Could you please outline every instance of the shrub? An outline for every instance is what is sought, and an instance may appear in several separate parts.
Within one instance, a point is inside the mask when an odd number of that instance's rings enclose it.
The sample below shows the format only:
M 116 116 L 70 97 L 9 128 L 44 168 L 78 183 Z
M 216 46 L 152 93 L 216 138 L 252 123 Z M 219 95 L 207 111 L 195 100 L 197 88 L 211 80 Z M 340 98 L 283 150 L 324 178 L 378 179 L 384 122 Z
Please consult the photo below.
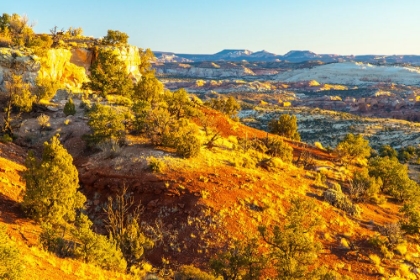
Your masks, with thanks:
M 174 278 L 176 280 L 216 280 L 216 278 L 208 273 L 204 272 L 197 268 L 191 265 L 184 265 L 180 267 L 179 271 L 176 272 Z
M 88 139 L 91 143 L 96 144 L 103 142 L 112 141 L 119 143 L 124 139 L 125 135 L 125 115 L 116 108 L 110 106 L 102 105 L 98 103 L 94 105 L 88 113 L 88 125 L 92 128 L 92 133 L 88 137 Z
M 160 173 L 162 173 L 165 169 L 166 167 L 164 162 L 160 159 L 156 158 L 152 156 L 147 159 L 149 169 L 153 172 Z
M 339 156 L 345 161 L 351 162 L 352 161 L 359 158 L 361 159 L 368 158 L 371 153 L 371 148 L 368 140 L 364 139 L 362 135 L 354 135 L 350 133 L 346 135 L 343 141 L 337 144 L 336 150 Z
M 409 201 L 404 204 L 400 211 L 404 214 L 403 218 L 401 222 L 401 228 L 408 233 L 414 234 L 416 233 L 420 233 L 420 207 L 419 203 L 415 200 L 411 201 Z
M 62 87 L 61 83 L 57 80 L 46 77 L 44 78 L 38 77 L 36 81 L 37 88 L 36 89 L 37 100 L 38 102 L 43 99 L 48 101 L 52 99 L 60 88 Z
M 41 115 L 37 117 L 38 124 L 40 125 L 40 129 L 42 130 L 45 129 L 45 128 L 50 126 L 49 120 L 50 122 L 50 117 L 48 115 L 42 114 Z
M 376 203 L 383 201 L 379 196 L 380 190 L 382 186 L 382 182 L 381 178 L 370 177 L 367 169 L 362 169 L 364 170 L 355 173 L 353 178 L 350 182 L 350 196 L 354 202 L 363 202 L 370 201 Z
M 277 271 L 277 279 L 309 279 L 310 272 L 308 267 L 314 264 L 317 259 L 317 255 L 321 248 L 321 244 L 314 239 L 314 234 L 321 221 L 314 212 L 314 204 L 302 199 L 293 199 L 291 202 L 291 207 L 287 212 L 285 218 L 285 222 L 283 226 L 274 226 L 270 231 L 264 226 L 260 226 L 259 230 L 264 241 L 268 244 L 271 251 L 271 255 L 275 260 L 275 268 Z
M 407 244 L 405 243 L 401 243 L 397 245 L 396 244 L 395 251 L 395 252 L 399 254 L 400 255 L 404 256 L 407 252 Z
M 325 185 L 327 177 L 326 179 L 326 177 L 325 173 L 321 172 L 317 172 L 315 176 L 315 178 L 314 182 L 315 186 L 322 187 Z
M 63 111 L 66 116 L 73 115 L 77 114 L 76 113 L 76 109 L 72 99 L 71 97 L 66 103 L 64 107 Z
M 404 241 L 403 233 L 401 230 L 401 225 L 398 223 L 388 223 L 379 229 L 380 233 L 388 239 L 388 247 L 393 248 Z
M 13 142 L 13 138 L 8 134 L 3 134 L 0 138 L 0 142 L 4 143 L 8 143 Z
M 76 229 L 73 233 L 78 240 L 78 243 L 75 249 L 75 256 L 86 262 L 95 264 L 105 269 L 123 272 L 126 268 L 127 264 L 120 249 L 117 245 L 117 242 L 112 239 L 105 236 L 94 233 L 91 229 L 92 223 L 86 215 L 80 214 L 76 222 Z
M 140 206 L 134 207 L 134 199 L 132 195 L 127 192 L 127 187 L 123 186 L 121 193 L 113 197 L 108 197 L 108 203 L 104 210 L 107 215 L 106 224 L 110 236 L 112 236 L 115 241 L 116 246 L 120 249 L 129 267 L 138 264 L 143 256 L 145 250 L 154 247 L 154 242 L 145 235 L 139 225 L 141 210 Z
M 408 167 L 398 162 L 397 158 L 381 157 L 376 157 L 369 160 L 369 176 L 380 177 L 383 183 L 381 190 L 386 193 L 401 201 L 410 199 L 410 197 L 415 197 L 419 190 L 417 183 L 409 178 L 408 173 Z
M 71 249 L 72 247 L 69 246 L 69 242 L 66 241 L 59 232 L 58 229 L 53 227 L 50 223 L 44 223 L 41 225 L 42 231 L 39 237 L 39 241 L 44 249 L 54 253 L 61 257 L 65 257 L 72 254 Z
M 6 232 L 6 227 L 0 227 L 0 279 L 12 279 L 10 280 L 18 279 L 22 279 L 21 275 L 23 271 L 23 266 L 20 253 L 16 245 L 12 241 L 9 237 Z
M 317 142 L 315 142 L 314 145 L 315 147 L 321 150 L 325 150 L 325 149 L 322 144 L 323 143 Z
M 179 138 L 178 137 L 178 141 L 176 145 L 176 151 L 177 155 L 178 155 L 185 158 L 189 158 L 197 156 L 200 153 L 201 145 L 200 141 L 196 136 L 192 135 L 186 135 Z
M 56 223 L 63 221 L 74 221 L 76 210 L 82 208 L 86 199 L 83 194 L 78 191 L 79 185 L 78 173 L 76 168 L 73 164 L 73 158 L 61 144 L 57 136 L 55 136 L 48 142 L 44 143 L 44 150 L 42 156 L 42 160 L 37 160 L 32 152 L 29 153 L 26 162 L 27 169 L 24 175 L 26 182 L 26 191 L 23 198 L 22 206 L 28 215 L 37 220 L 48 221 Z
M 381 260 L 379 256 L 375 254 L 369 254 L 369 258 L 375 266 L 379 266 L 381 264 Z
M 92 107 L 92 105 L 89 99 L 82 99 L 79 105 L 79 108 L 84 109 L 86 110 L 84 111 L 89 111 Z
M 255 239 L 242 242 L 237 241 L 230 245 L 229 248 L 220 253 L 214 258 L 210 259 L 210 267 L 214 270 L 215 274 L 223 277 L 223 279 L 260 279 L 261 272 L 265 265 L 265 259 L 258 251 L 258 241 Z
M 285 165 L 281 159 L 277 158 L 272 158 L 268 159 L 265 159 L 260 162 L 259 163 L 258 165 L 266 169 L 271 172 L 275 172 L 277 171 Z
M 236 157 L 234 163 L 232 164 L 236 167 L 241 167 L 249 169 L 253 169 L 256 167 L 257 163 L 255 159 L 250 157 L 247 153 L 246 155 Z
M 329 189 L 325 191 L 324 190 L 323 196 L 325 201 L 326 201 L 335 207 L 336 207 L 344 211 L 350 215 L 355 216 L 359 216 L 361 213 L 361 209 L 357 205 L 353 204 L 349 198 L 340 190 Z
M 300 135 L 298 132 L 297 118 L 293 115 L 283 114 L 277 119 L 273 119 L 269 122 L 268 126 L 271 132 L 287 138 L 289 138 L 293 140 L 300 141 Z
M 227 115 L 231 118 L 234 119 L 236 118 L 238 112 L 241 108 L 241 106 L 234 97 L 230 96 L 231 97 L 222 99 L 220 98 L 216 99 L 212 99 L 204 103 L 206 105 Z
M 269 140 L 268 143 L 267 147 L 268 149 L 267 153 L 272 156 L 279 157 L 284 162 L 290 163 L 293 159 L 293 148 L 284 142 L 281 138 L 277 137 Z
M 247 152 L 251 149 L 257 151 L 261 153 L 266 153 L 268 150 L 267 144 L 263 141 L 257 138 L 246 139 L 240 138 L 238 140 L 238 145 L 246 152 Z M 276 152 L 274 149 L 272 152 Z
M 134 91 L 133 88 L 133 83 L 127 71 L 126 64 L 110 49 L 101 48 L 97 53 L 96 61 L 95 59 L 90 67 L 90 81 L 82 84 L 82 89 L 89 89 L 96 93 L 100 94 L 103 98 L 109 94 L 116 94 L 126 96 L 131 96 Z

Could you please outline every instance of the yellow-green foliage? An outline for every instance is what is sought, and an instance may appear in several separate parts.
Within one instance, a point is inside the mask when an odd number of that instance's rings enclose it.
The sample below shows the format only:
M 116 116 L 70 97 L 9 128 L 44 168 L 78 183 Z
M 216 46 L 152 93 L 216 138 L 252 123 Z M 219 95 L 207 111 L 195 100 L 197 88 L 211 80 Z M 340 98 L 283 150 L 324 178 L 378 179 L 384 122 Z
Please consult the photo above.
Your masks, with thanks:
M 42 114 L 41 115 L 37 117 L 38 124 L 40 125 L 41 129 L 43 129 L 50 126 L 49 119 L 50 121 L 50 117 L 48 115 Z
M 341 238 L 340 241 L 340 245 L 342 248 L 349 249 L 350 247 L 349 243 L 346 238 Z
M 274 226 L 269 229 L 264 226 L 258 227 L 262 237 L 270 246 L 272 256 L 276 259 L 275 268 L 280 279 L 286 274 L 288 279 L 308 279 L 309 275 L 308 266 L 312 265 L 317 259 L 317 255 L 321 248 L 321 244 L 314 239 L 315 230 L 319 227 L 322 222 L 315 212 L 315 204 L 311 201 L 300 199 L 292 199 L 290 208 L 285 217 L 284 226 Z M 300 248 L 304 248 L 302 251 Z
M 130 98 L 124 96 L 118 95 L 108 95 L 107 94 L 106 99 L 110 104 L 112 104 L 129 107 L 132 106 L 133 102 Z
M 381 252 L 383 255 L 384 259 L 392 259 L 394 257 L 394 253 L 388 249 L 389 248 L 385 245 L 381 245 L 380 248 Z
M 217 279 L 213 276 L 191 265 L 184 265 L 179 268 L 179 271 L 176 272 L 174 278 L 176 280 L 215 280 Z
M 325 150 L 323 146 L 320 142 L 315 142 L 314 144 L 316 148 L 323 150 Z
M 122 252 L 118 246 L 116 241 L 111 238 L 95 233 L 91 229 L 92 223 L 86 215 L 81 214 L 76 221 L 76 228 L 73 232 L 74 236 L 77 238 L 78 242 L 74 252 L 76 257 L 86 262 L 95 264 L 105 269 L 110 270 L 124 272 L 127 266 L 127 263 L 123 256 Z
M 164 172 L 165 168 L 166 170 L 166 164 L 162 161 L 164 160 L 156 158 L 152 156 L 148 158 L 147 157 L 148 166 L 153 172 L 160 173 Z
M 399 254 L 400 255 L 404 256 L 407 252 L 407 244 L 405 243 L 401 243 L 397 245 L 396 244 L 395 251 L 395 252 Z
M 108 141 L 112 141 L 119 142 L 123 140 L 125 135 L 125 128 L 124 123 L 126 116 L 123 111 L 118 108 L 99 104 L 94 105 L 88 113 L 89 120 L 88 123 L 92 130 L 91 134 L 88 138 L 88 140 L 95 144 Z
M 368 140 L 364 139 L 362 135 L 354 135 L 350 133 L 337 145 L 336 150 L 338 154 L 343 160 L 351 162 L 356 159 L 361 159 L 368 158 L 371 152 L 371 148 Z
M 21 256 L 19 251 L 16 245 L 9 237 L 6 233 L 6 227 L 0 227 L 0 278 L 3 279 L 17 279 L 15 280 L 22 279 L 21 275 L 23 271 Z
M 375 266 L 379 266 L 381 263 L 381 259 L 378 255 L 374 254 L 370 254 L 369 257 L 369 258 Z
M 76 109 L 73 101 L 71 97 L 66 103 L 64 107 L 63 111 L 66 116 L 71 115 L 75 115 L 76 113 Z
M 26 190 L 22 204 L 27 214 L 35 219 L 57 223 L 64 221 L 71 221 L 75 219 L 76 209 L 82 208 L 86 198 L 78 191 L 79 185 L 78 173 L 76 168 L 73 164 L 73 158 L 61 144 L 57 135 L 48 142 L 44 143 L 44 148 L 42 160 L 36 159 L 33 153 L 29 153 L 26 162 L 27 170 L 24 175 L 26 182 Z

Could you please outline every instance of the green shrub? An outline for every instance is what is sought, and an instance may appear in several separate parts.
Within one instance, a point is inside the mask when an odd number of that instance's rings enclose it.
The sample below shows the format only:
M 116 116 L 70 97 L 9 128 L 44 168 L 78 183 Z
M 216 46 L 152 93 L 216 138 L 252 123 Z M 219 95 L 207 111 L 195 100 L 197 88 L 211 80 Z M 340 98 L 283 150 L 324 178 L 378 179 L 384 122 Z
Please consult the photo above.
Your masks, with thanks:
M 73 115 L 77 114 L 76 113 L 76 109 L 73 101 L 71 97 L 65 105 L 63 111 L 66 116 Z
M 81 214 L 76 221 L 76 229 L 73 233 L 78 241 L 77 245 L 75 248 L 75 256 L 83 261 L 97 265 L 105 269 L 110 270 L 124 272 L 127 266 L 127 263 L 123 256 L 122 252 L 113 239 L 96 233 L 91 230 L 92 223 L 86 215 Z
M 266 152 L 272 156 L 279 157 L 284 162 L 290 163 L 293 159 L 293 148 L 291 147 L 283 141 L 280 137 L 276 137 L 269 140 L 268 143 L 267 148 L 268 146 L 268 152 Z
M 22 279 L 21 275 L 23 271 L 23 267 L 20 253 L 17 247 L 14 243 L 9 237 L 6 232 L 6 227 L 0 227 L 0 279 L 12 279 L 10 280 L 18 279 Z
M 322 222 L 314 211 L 316 205 L 312 202 L 306 200 L 300 199 L 292 199 L 290 208 L 287 212 L 284 218 L 284 225 L 280 226 L 276 225 L 270 227 L 260 226 L 259 231 L 263 239 L 269 246 L 271 259 L 275 260 L 274 267 L 277 272 L 277 277 L 274 279 L 310 279 L 311 270 L 308 268 L 317 261 L 317 256 L 322 247 L 321 243 L 315 240 L 315 232 Z
M 7 134 L 3 134 L 0 138 L 0 142 L 4 143 L 8 143 L 13 142 L 13 139 L 9 134 L 5 133 Z
M 277 134 L 284 137 L 289 138 L 293 140 L 300 141 L 300 135 L 298 132 L 298 128 L 297 119 L 295 115 L 281 114 L 278 119 L 273 119 L 270 121 L 268 125 L 270 132 Z
M 189 158 L 197 156 L 200 152 L 201 145 L 200 141 L 196 136 L 192 135 L 186 135 L 179 138 L 178 137 L 178 141 L 176 145 L 176 151 L 177 155 L 178 155 L 185 158 Z
M 358 159 L 368 158 L 371 154 L 371 148 L 368 140 L 364 139 L 362 135 L 354 135 L 350 133 L 345 136 L 345 138 L 337 145 L 336 149 L 338 156 L 344 160 L 344 161 L 349 162 Z
M 84 111 L 89 111 L 92 107 L 92 105 L 89 99 L 82 99 L 79 105 L 79 108 L 84 109 L 86 110 Z
M 350 182 L 350 196 L 354 202 L 364 202 L 368 201 L 376 203 L 380 203 L 383 199 L 379 196 L 380 190 L 382 186 L 382 182 L 381 178 L 370 177 L 366 168 L 361 171 L 355 172 L 353 179 Z
M 241 242 L 237 241 L 230 244 L 228 248 L 216 255 L 216 257 L 210 260 L 210 266 L 216 275 L 221 276 L 225 279 L 260 279 L 262 270 L 265 266 L 266 260 L 258 251 L 258 240 L 254 239 L 242 241 Z
M 102 142 L 113 141 L 119 144 L 125 137 L 125 127 L 124 123 L 126 119 L 125 114 L 119 110 L 119 108 L 103 105 L 96 103 L 91 109 L 88 113 L 88 124 L 91 128 L 92 132 L 87 138 L 91 143 L 89 144 L 97 144 Z
M 54 228 L 50 223 L 44 223 L 41 225 L 42 231 L 39 237 L 39 241 L 43 249 L 54 253 L 61 257 L 65 257 L 71 255 L 72 255 L 72 249 L 69 245 L 69 242 L 66 241 L 59 232 L 58 228 Z
M 174 279 L 177 280 L 216 280 L 216 278 L 208 273 L 204 272 L 197 268 L 191 265 L 183 265 L 185 266 L 181 266 L 179 271 L 175 273 Z
M 152 156 L 147 159 L 148 165 L 148 167 L 152 172 L 161 173 L 165 170 L 166 167 L 164 162 L 160 159 L 156 158 Z
M 41 161 L 34 156 L 33 152 L 29 152 L 26 162 L 27 169 L 24 174 L 26 182 L 26 191 L 23 198 L 22 206 L 28 215 L 36 220 L 58 223 L 64 221 L 74 221 L 77 209 L 82 208 L 86 199 L 84 195 L 78 191 L 79 187 L 78 171 L 73 164 L 73 158 L 61 144 L 57 135 L 50 139 L 50 142 L 44 142 L 44 148 Z

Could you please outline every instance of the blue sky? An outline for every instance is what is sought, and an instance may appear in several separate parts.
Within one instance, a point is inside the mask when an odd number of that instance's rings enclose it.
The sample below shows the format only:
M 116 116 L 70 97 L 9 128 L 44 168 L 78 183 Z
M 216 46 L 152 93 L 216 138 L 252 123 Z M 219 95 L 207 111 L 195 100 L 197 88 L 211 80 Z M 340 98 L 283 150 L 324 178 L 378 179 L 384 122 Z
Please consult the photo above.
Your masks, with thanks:
M 71 1 L 53 0 L 10 0 L 1 2 L 0 12 L 24 14 L 37 23 L 34 28 L 37 33 L 48 33 L 53 26 L 66 29 L 71 26 L 83 28 L 84 34 L 99 37 L 106 35 L 108 29 L 120 30 L 127 33 L 131 44 L 157 51 L 170 51 L 180 53 L 215 53 L 223 49 L 248 49 L 254 51 L 265 50 L 279 54 L 284 54 L 290 50 L 309 50 L 319 53 L 354 54 L 420 54 L 420 36 L 418 30 L 420 26 L 420 0 L 225 0 L 75 0 Z

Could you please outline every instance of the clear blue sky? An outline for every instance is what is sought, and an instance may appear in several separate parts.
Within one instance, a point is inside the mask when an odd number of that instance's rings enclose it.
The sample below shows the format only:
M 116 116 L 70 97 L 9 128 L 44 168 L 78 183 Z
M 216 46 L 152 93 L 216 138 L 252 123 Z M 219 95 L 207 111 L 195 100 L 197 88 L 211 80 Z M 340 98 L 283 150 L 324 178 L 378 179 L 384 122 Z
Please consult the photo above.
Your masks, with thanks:
M 248 49 L 254 51 L 265 50 L 279 54 L 284 54 L 290 50 L 310 50 L 317 53 L 356 54 L 420 54 L 420 0 L 414 0 L 122 0 L 118 1 L 104 0 L 73 0 L 69 1 L 55 0 L 1 0 L 0 12 L 26 14 L 30 20 L 36 21 L 35 31 L 39 33 L 49 33 L 49 29 L 55 26 L 66 29 L 70 26 L 83 28 L 84 34 L 99 37 L 105 36 L 108 29 L 120 30 L 127 33 L 131 44 L 157 51 L 170 51 L 180 53 L 214 53 L 224 49 Z

